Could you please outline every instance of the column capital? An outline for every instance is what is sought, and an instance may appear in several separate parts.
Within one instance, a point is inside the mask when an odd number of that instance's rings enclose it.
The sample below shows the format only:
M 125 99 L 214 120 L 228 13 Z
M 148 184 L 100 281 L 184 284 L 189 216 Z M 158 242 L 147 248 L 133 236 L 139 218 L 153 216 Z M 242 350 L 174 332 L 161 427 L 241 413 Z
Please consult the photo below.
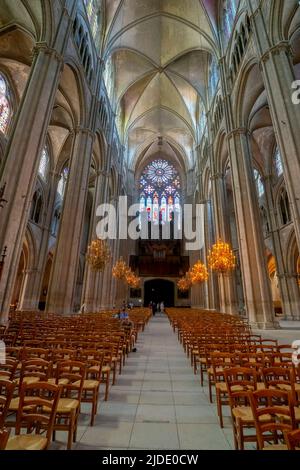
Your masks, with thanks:
M 54 170 L 50 170 L 49 172 L 49 176 L 55 178 L 60 178 L 60 173 Z
M 289 279 L 299 279 L 300 275 L 300 274 L 296 273 L 288 273 L 284 272 L 286 273 L 277 273 L 277 277 L 280 279 L 284 279 L 282 278 Z
M 224 173 L 220 172 L 216 172 L 216 173 L 210 176 L 211 181 L 213 181 L 219 179 L 224 179 L 225 176 Z
M 35 46 L 33 47 L 32 54 L 34 58 L 37 55 L 41 52 L 45 53 L 44 54 L 52 56 L 55 59 L 62 65 L 63 65 L 64 59 L 62 55 L 55 49 L 48 46 L 49 45 L 45 42 L 36 42 Z
M 109 177 L 109 175 L 110 175 L 108 171 L 103 170 L 99 170 L 96 174 L 98 175 L 96 176 L 102 176 Z
M 271 173 L 269 174 L 268 174 L 261 176 L 261 179 L 266 182 L 271 181 L 272 181 L 273 177 L 273 174 Z
M 242 128 L 238 128 L 234 129 L 227 134 L 226 138 L 229 139 L 236 136 L 243 135 L 250 135 L 249 130 L 246 128 L 240 127 Z
M 76 126 L 72 131 L 74 135 L 75 135 L 80 133 L 89 135 L 92 139 L 93 138 L 95 137 L 95 133 L 89 128 L 81 126 Z
M 289 41 L 283 40 L 285 41 L 281 41 L 276 44 L 272 46 L 266 51 L 263 53 L 260 59 L 260 63 L 261 65 L 269 60 L 272 55 L 276 55 L 283 51 L 289 53 L 287 54 L 291 56 L 293 55 L 291 46 Z

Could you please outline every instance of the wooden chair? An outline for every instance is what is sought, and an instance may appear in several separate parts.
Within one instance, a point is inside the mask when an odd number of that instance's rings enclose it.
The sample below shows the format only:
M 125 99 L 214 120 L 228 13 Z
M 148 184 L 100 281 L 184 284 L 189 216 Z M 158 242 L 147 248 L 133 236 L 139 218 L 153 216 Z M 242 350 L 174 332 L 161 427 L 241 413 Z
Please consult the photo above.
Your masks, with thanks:
M 235 368 L 224 369 L 225 381 L 226 381 L 231 411 L 235 449 L 244 450 L 244 442 L 256 442 L 256 434 L 246 435 L 245 430 L 248 429 L 254 429 L 255 427 L 254 419 L 249 400 L 249 391 L 257 390 L 257 373 L 255 368 L 234 367 Z
M 61 383 L 61 396 L 59 400 L 57 410 L 53 431 L 53 440 L 55 440 L 55 431 L 60 430 L 67 431 L 68 433 L 67 449 L 72 449 L 72 442 L 76 442 L 76 436 L 79 413 L 80 413 L 80 404 L 85 376 L 86 371 L 86 367 L 83 362 L 75 361 L 63 361 L 58 363 L 57 369 L 56 380 L 57 384 Z M 64 380 L 68 383 L 63 383 Z
M 273 367 L 269 368 L 262 368 L 262 374 L 265 385 L 265 388 L 277 389 L 280 390 L 291 391 L 294 397 L 295 391 L 294 382 L 295 382 L 293 370 L 286 367 Z
M 235 364 L 234 360 L 236 355 L 225 352 L 227 353 L 211 353 L 211 368 L 208 369 L 209 387 L 209 395 L 212 402 L 212 393 L 211 389 L 212 385 L 215 385 L 218 416 L 219 416 L 220 427 L 223 428 L 223 420 L 222 405 L 229 405 L 229 399 L 226 381 L 225 382 L 224 370 L 227 368 L 232 368 Z
M 36 358 L 32 359 L 26 360 L 23 361 L 20 373 L 20 378 L 16 379 L 16 383 L 19 384 L 19 389 L 21 389 L 23 382 L 27 383 L 34 383 L 40 381 L 47 381 L 47 380 L 51 374 L 52 368 L 52 362 L 43 359 Z
M 0 379 L 14 380 L 12 379 L 14 379 L 18 364 L 18 360 L 12 357 L 6 357 L 5 363 L 4 364 L 0 364 Z
M 27 360 L 39 358 L 38 359 L 50 360 L 50 353 L 49 349 L 38 347 L 24 347 L 22 360 Z
M 300 451 L 300 429 L 296 429 L 298 430 L 290 431 L 284 431 L 284 436 L 285 442 L 287 446 L 288 450 L 296 450 Z
M 295 426 L 295 422 L 293 400 L 290 392 L 272 389 L 266 389 L 249 393 L 250 402 L 255 424 L 257 438 L 257 442 L 259 450 L 287 450 L 287 445 L 278 443 L 280 440 L 284 441 L 284 431 L 292 431 Z M 266 442 L 273 442 L 273 444 L 266 446 Z
M 80 351 L 78 359 L 86 365 L 86 374 L 85 378 L 83 382 L 83 387 L 81 401 L 83 403 L 92 403 L 91 418 L 90 425 L 93 426 L 95 417 L 97 413 L 99 390 L 102 374 L 102 369 L 104 358 L 104 354 L 96 350 L 84 350 Z
M 0 429 L 0 450 L 4 450 L 7 444 L 9 437 L 10 433 L 10 429 L 9 429 L 4 428 Z
M 51 439 L 55 417 L 61 391 L 60 387 L 56 385 L 52 385 L 46 382 L 38 382 L 29 384 L 23 383 L 20 395 L 20 402 L 17 417 L 15 435 L 8 440 L 5 450 L 44 450 L 48 449 Z M 21 434 L 22 429 L 26 429 L 26 434 Z
M 0 428 L 4 427 L 5 422 L 8 412 L 10 404 L 12 399 L 13 393 L 15 387 L 15 383 L 9 380 L 5 379 L 1 379 L 0 382 Z
M 107 401 L 108 400 L 110 384 L 110 375 L 113 368 L 112 362 L 113 354 L 113 350 L 109 343 L 99 343 L 95 345 L 98 351 L 103 353 L 104 357 L 102 368 L 102 375 L 105 379 L 105 401 Z

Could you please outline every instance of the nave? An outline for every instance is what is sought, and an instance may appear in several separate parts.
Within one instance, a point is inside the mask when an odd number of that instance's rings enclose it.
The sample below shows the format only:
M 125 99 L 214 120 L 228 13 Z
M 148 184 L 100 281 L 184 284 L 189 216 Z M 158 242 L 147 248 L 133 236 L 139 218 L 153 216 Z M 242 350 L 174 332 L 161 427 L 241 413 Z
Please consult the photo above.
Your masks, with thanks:
M 1 337 L 15 345 L 7 347 L 6 364 L 0 365 L 0 448 L 19 450 L 24 448 L 62 450 L 66 448 L 79 450 L 124 449 L 181 449 L 212 450 L 255 449 L 258 430 L 253 417 L 257 410 L 253 405 L 252 399 L 258 393 L 267 393 L 270 399 L 281 400 L 275 404 L 287 411 L 286 421 L 277 423 L 286 431 L 297 430 L 300 422 L 300 368 L 293 365 L 291 344 L 297 337 L 296 330 L 253 331 L 247 322 L 235 317 L 201 310 L 167 309 L 167 314 L 150 315 L 149 309 L 133 309 L 130 314 L 130 326 L 117 319 L 112 312 L 102 315 L 70 317 L 52 317 L 47 320 L 37 317 L 15 316 Z M 41 399 L 45 400 L 59 391 L 58 403 L 52 400 L 51 411 L 35 401 Z M 41 405 L 45 422 L 41 430 L 37 427 L 33 413 Z M 26 419 L 33 420 L 33 434 L 26 435 Z M 2 444 L 7 428 L 10 432 L 8 443 Z M 238 428 L 236 416 L 241 418 L 242 427 Z M 34 400 L 31 410 L 26 400 Z M 47 439 L 39 435 L 45 428 Z M 278 408 L 274 420 L 277 422 Z
M 171 328 L 166 315 L 152 317 L 144 332 L 140 334 L 137 344 L 137 352 L 130 356 L 126 365 L 115 386 L 111 388 L 109 402 L 101 401 L 94 427 L 88 427 L 86 415 L 82 416 L 79 427 L 78 442 L 73 449 L 79 450 L 162 449 L 199 450 L 234 450 L 232 426 L 229 407 L 224 408 L 224 429 L 220 428 L 215 400 L 210 404 L 207 380 L 201 388 L 199 375 L 194 375 L 190 363 Z M 290 329 L 287 322 L 286 329 L 278 330 L 265 331 L 257 330 L 253 332 L 266 338 L 278 339 L 278 344 L 290 344 L 300 336 L 295 329 Z M 64 442 L 56 442 L 49 448 L 56 449 L 64 448 Z M 246 449 L 256 449 L 255 444 L 247 443 Z
M 79 443 L 73 448 L 85 450 L 103 448 L 108 449 L 226 449 L 232 449 L 232 432 L 230 424 L 224 431 L 219 428 L 215 404 L 209 405 L 207 387 L 200 388 L 199 376 L 195 376 L 166 316 L 154 316 L 137 341 L 137 352 L 130 356 L 122 374 L 118 378 L 117 384 L 111 388 L 109 401 L 100 403 L 94 428 L 84 426 L 84 416 L 80 428 Z M 61 443 L 54 443 L 53 448 L 59 447 Z

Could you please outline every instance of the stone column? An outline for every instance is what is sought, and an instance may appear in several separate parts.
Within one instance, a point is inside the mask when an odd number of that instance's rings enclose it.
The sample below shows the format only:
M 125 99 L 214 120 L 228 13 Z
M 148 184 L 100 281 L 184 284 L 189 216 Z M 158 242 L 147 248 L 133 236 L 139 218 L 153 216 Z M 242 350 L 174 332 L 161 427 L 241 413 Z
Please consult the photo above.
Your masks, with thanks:
M 76 287 L 80 249 L 84 217 L 85 213 L 87 192 L 89 180 L 94 134 L 90 129 L 77 127 L 74 132 L 72 153 L 69 164 L 69 173 L 65 195 L 62 214 L 54 257 L 47 300 L 46 311 L 61 314 L 68 314 L 73 312 L 74 305 L 74 291 Z
M 295 80 L 295 75 L 293 67 L 291 48 L 288 41 L 282 41 L 272 45 L 266 29 L 266 24 L 261 7 L 256 8 L 252 1 L 248 2 L 250 8 L 253 12 L 252 20 L 253 30 L 257 51 L 260 58 L 260 66 L 270 108 L 271 116 L 283 162 L 285 184 L 289 198 L 292 215 L 298 247 L 300 247 L 300 186 L 299 182 L 300 166 L 300 106 L 292 103 L 292 94 L 295 90 L 292 89 L 292 84 Z
M 213 215 L 211 209 L 211 200 L 203 200 L 199 202 L 205 205 L 205 212 L 204 214 L 205 218 L 204 223 L 205 237 L 204 258 L 207 262 L 207 257 L 214 238 L 214 228 Z M 207 283 L 206 300 L 206 308 L 210 310 L 220 310 L 219 296 L 219 292 L 217 280 L 215 274 L 210 273 L 210 275 Z
M 292 284 L 296 281 L 287 275 L 287 268 L 283 252 L 280 232 L 276 215 L 276 211 L 274 203 L 272 187 L 272 175 L 268 175 L 264 178 L 265 184 L 265 194 L 269 217 L 270 231 L 276 264 L 277 274 L 279 283 L 279 287 L 281 295 L 281 299 L 284 315 L 287 320 L 293 320 L 297 314 L 300 301 L 299 292 L 295 299 L 295 293 Z
M 34 56 L 30 74 L 15 120 L 14 126 L 8 142 L 6 152 L 0 174 L 0 188 L 6 183 L 5 198 L 8 202 L 2 210 L 1 219 L 6 222 L 0 225 L 0 247 L 7 246 L 7 254 L 0 284 L 0 312 L 2 312 L 2 321 L 6 321 L 15 280 L 30 209 L 41 152 L 44 144 L 48 126 L 50 120 L 63 63 L 64 41 L 57 50 L 50 48 L 44 43 L 37 43 L 34 52 Z M 65 39 L 69 28 L 66 20 L 63 25 L 65 31 L 58 31 Z
M 38 258 L 36 261 L 36 267 L 26 273 L 22 294 L 19 307 L 20 310 L 37 310 L 39 303 L 45 269 L 47 260 L 49 245 L 49 240 L 51 233 L 51 226 L 57 191 L 57 187 L 60 175 L 54 172 L 49 174 L 51 178 L 50 189 L 50 194 L 48 200 L 48 204 L 46 218 L 43 228 L 42 238 L 38 250 Z
M 220 173 L 214 173 L 211 177 L 214 212 L 216 236 L 216 239 L 221 239 L 227 243 L 231 243 L 230 224 L 230 218 L 228 208 L 226 202 L 225 184 L 224 175 Z M 234 274 L 223 275 L 218 275 L 218 280 L 220 296 L 220 310 L 225 313 L 236 314 L 238 311 L 237 298 L 233 275 Z
M 85 270 L 85 274 L 83 294 L 83 302 L 85 305 L 85 311 L 90 313 L 97 312 L 100 308 L 101 303 L 100 302 L 102 291 L 103 273 L 98 271 L 93 271 L 86 262 Z M 96 228 L 98 221 L 96 218 L 96 213 L 97 207 L 105 202 L 106 197 L 108 174 L 104 171 L 98 171 L 95 187 L 95 192 L 92 213 L 93 220 L 91 226 L 91 230 L 89 238 L 89 242 L 97 238 Z
M 252 166 L 252 160 L 249 147 L 248 134 L 246 129 L 237 129 L 227 135 L 233 184 L 233 192 L 237 217 L 237 227 L 239 239 L 241 269 L 242 267 L 244 289 L 246 308 L 249 320 L 253 327 L 265 329 L 268 328 L 274 328 L 275 324 L 272 298 L 265 254 L 264 249 L 264 243 L 261 226 L 259 210 Z

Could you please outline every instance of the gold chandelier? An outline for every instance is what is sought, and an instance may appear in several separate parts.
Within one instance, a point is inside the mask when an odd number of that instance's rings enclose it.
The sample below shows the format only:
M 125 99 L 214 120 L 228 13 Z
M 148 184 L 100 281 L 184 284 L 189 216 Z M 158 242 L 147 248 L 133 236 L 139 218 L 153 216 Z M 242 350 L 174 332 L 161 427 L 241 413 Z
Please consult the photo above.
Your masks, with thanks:
M 227 273 L 235 269 L 236 265 L 236 258 L 229 244 L 224 242 L 219 239 L 216 244 L 215 243 L 210 251 L 209 250 L 208 261 L 209 267 L 214 271 L 221 274 L 223 273 Z
M 135 275 L 135 274 L 131 269 L 125 262 L 122 257 L 116 262 L 112 270 L 113 277 L 114 277 L 119 280 L 121 280 L 128 284 L 128 286 L 134 288 L 138 288 L 140 285 L 141 279 Z
M 136 274 L 129 270 L 126 276 L 126 281 L 129 287 L 134 288 L 139 288 L 140 284 L 140 278 L 135 275 Z
M 105 241 L 101 239 L 96 239 L 91 242 L 88 248 L 87 254 L 86 256 L 87 260 L 90 265 L 92 270 L 97 271 L 103 271 L 106 265 L 110 259 L 111 255 L 109 247 Z
M 183 292 L 187 292 L 190 288 L 192 286 L 191 275 L 191 271 L 188 271 L 185 275 L 185 276 L 178 280 L 177 285 L 179 291 Z
M 126 264 L 122 257 L 116 262 L 116 263 L 112 269 L 112 271 L 113 277 L 119 280 L 125 280 L 128 272 L 129 268 Z
M 195 284 L 204 282 L 208 280 L 208 272 L 206 267 L 200 260 L 191 268 L 190 272 L 190 276 L 192 284 Z

